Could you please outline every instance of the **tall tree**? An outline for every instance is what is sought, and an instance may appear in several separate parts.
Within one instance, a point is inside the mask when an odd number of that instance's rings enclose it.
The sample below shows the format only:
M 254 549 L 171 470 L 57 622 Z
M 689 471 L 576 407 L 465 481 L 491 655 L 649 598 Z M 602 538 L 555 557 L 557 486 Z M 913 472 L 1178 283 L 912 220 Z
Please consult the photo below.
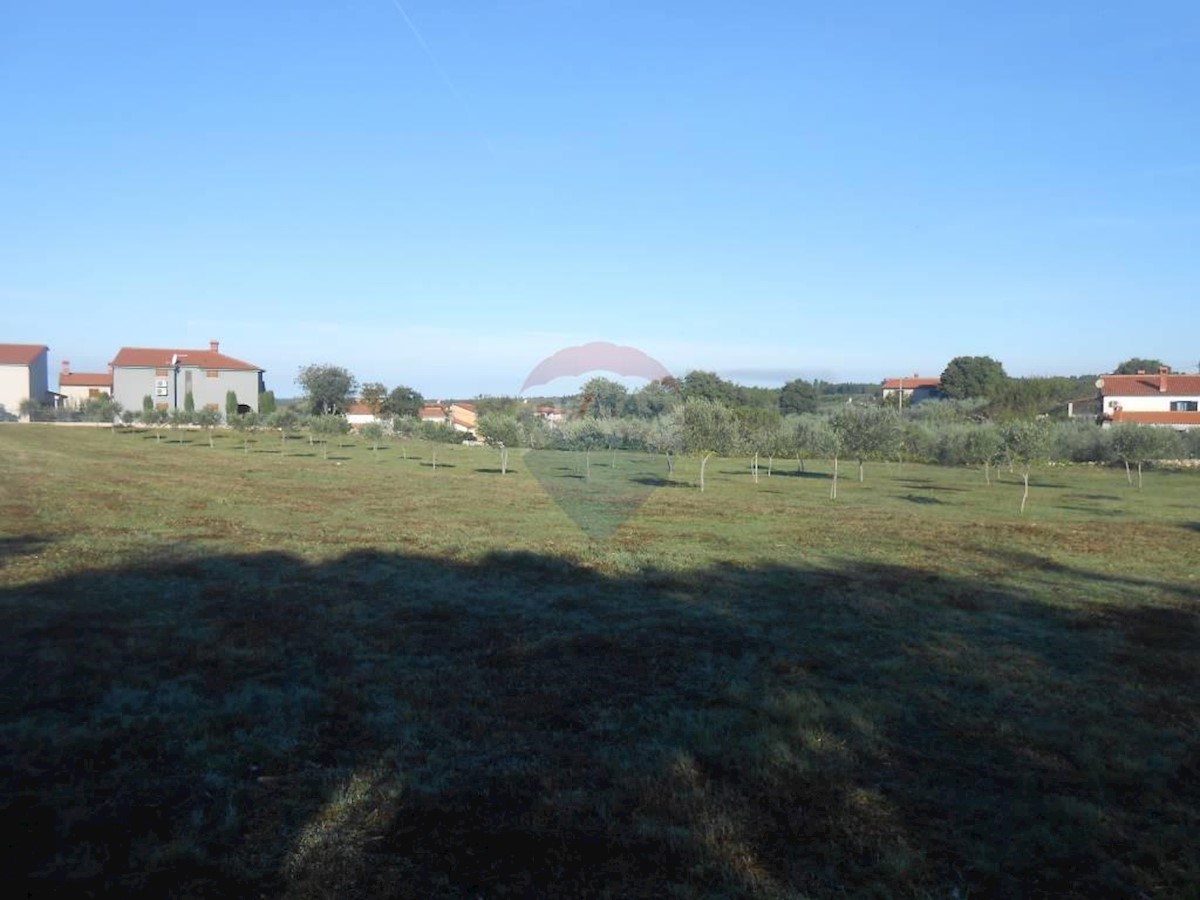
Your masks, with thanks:
M 580 392 L 581 408 L 586 408 L 590 415 L 603 418 L 614 418 L 623 412 L 627 397 L 627 390 L 622 384 L 599 375 L 585 383 Z
M 344 413 L 355 393 L 358 382 L 346 368 L 330 364 L 311 364 L 300 368 L 295 382 L 304 389 L 306 402 L 310 412 L 320 415 Z
M 1160 360 L 1134 357 L 1127 360 L 1119 364 L 1115 369 L 1113 374 L 1124 375 L 1136 374 L 1140 371 L 1148 373 L 1157 373 L 1164 364 Z
M 384 413 L 400 417 L 417 417 L 425 402 L 424 397 L 411 387 L 401 385 L 393 389 L 388 395 L 383 407 Z
M 782 415 L 811 413 L 816 412 L 818 404 L 818 395 L 816 387 L 812 384 L 802 379 L 797 379 L 787 382 L 780 391 L 779 400 L 779 410 Z
M 941 375 L 942 390 L 952 399 L 980 398 L 990 399 L 998 394 L 1005 384 L 1008 378 L 1001 363 L 988 356 L 960 356 L 952 359 Z
M 369 408 L 373 415 L 378 416 L 383 412 L 388 396 L 387 388 L 381 382 L 369 382 L 363 384 L 359 392 L 359 397 L 362 403 Z

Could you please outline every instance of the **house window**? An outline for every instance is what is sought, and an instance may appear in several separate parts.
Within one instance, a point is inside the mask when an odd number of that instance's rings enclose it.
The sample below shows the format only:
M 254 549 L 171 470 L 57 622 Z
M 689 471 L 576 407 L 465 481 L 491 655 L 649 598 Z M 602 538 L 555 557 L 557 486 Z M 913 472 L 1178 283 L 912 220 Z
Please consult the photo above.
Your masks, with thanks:
M 206 377 L 211 378 L 219 378 L 220 373 L 219 370 L 206 370 Z
M 1200 411 L 1200 401 L 1172 401 L 1170 404 L 1170 410 L 1173 412 L 1195 412 Z

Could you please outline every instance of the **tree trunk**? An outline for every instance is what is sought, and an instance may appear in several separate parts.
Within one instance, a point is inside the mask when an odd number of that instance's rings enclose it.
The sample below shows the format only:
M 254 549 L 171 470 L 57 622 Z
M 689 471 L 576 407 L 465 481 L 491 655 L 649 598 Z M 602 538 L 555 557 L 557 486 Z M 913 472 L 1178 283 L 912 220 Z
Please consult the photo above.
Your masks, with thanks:
M 985 459 L 984 463 L 985 483 L 990 486 L 991 485 L 990 472 L 990 468 L 989 461 Z
M 861 484 L 864 480 L 864 461 L 860 458 L 858 461 L 858 478 Z
M 1139 491 L 1142 490 L 1142 473 L 1143 465 L 1141 461 L 1137 462 L 1138 478 L 1138 487 Z
M 209 427 L 208 433 L 208 437 L 210 449 L 214 448 L 213 435 L 213 429 Z
M 838 469 L 838 456 L 834 454 L 833 461 L 833 473 L 830 494 L 830 499 L 836 499 L 837 495 Z
M 672 458 L 669 450 L 665 451 L 665 452 L 669 476 L 673 475 L 674 467 Z
M 1021 503 L 1020 512 L 1023 515 L 1026 505 L 1029 493 L 1029 473 L 1028 469 L 1025 469 L 1022 474 L 1023 476 L 1024 490 Z
M 616 447 L 612 448 L 611 447 L 610 469 L 615 469 L 616 453 Z
M 1125 467 L 1127 476 L 1127 481 L 1131 486 L 1133 483 L 1129 462 L 1128 460 L 1124 460 Z
M 771 477 L 773 465 L 773 454 L 768 456 L 768 467 L 767 478 Z
M 508 452 L 507 448 L 501 448 L 500 452 L 501 472 L 502 475 L 506 474 L 507 470 Z
M 328 441 L 327 439 L 322 442 L 323 452 L 323 459 L 327 461 L 328 457 Z
M 700 491 L 704 493 L 705 487 L 705 468 L 708 460 L 711 455 L 711 451 L 703 457 L 700 469 Z
M 435 444 L 432 450 L 432 469 L 436 472 L 437 460 L 437 449 Z
M 757 484 L 759 481 L 759 475 L 758 454 L 756 451 L 754 458 L 752 466 L 752 470 L 754 481 Z
M 590 482 L 590 448 L 585 448 L 585 482 Z

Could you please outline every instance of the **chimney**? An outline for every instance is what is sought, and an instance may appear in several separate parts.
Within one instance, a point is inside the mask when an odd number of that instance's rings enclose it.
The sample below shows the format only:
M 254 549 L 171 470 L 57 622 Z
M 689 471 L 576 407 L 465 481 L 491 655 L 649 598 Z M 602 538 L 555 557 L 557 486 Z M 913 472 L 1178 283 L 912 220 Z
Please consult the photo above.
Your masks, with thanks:
M 61 363 L 61 374 L 65 375 L 70 373 L 70 362 L 67 360 L 63 360 Z
M 1160 366 L 1159 371 L 1159 391 L 1162 393 L 1167 391 L 1167 377 L 1170 372 L 1169 366 Z
M 214 353 L 219 352 L 219 342 L 216 340 L 210 340 L 210 351 Z

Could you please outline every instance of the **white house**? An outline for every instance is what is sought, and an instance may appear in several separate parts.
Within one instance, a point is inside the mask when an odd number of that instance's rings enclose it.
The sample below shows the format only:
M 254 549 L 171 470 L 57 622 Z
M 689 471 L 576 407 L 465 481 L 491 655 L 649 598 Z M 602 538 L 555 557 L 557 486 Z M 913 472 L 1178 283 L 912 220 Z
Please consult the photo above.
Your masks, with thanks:
M 896 398 L 895 402 L 901 405 L 917 403 L 923 400 L 938 397 L 941 392 L 941 384 L 940 377 L 922 377 L 914 376 L 886 379 L 882 384 L 882 399 Z
M 1200 427 L 1200 375 L 1173 374 L 1165 365 L 1156 373 L 1139 372 L 1133 375 L 1106 375 L 1096 381 L 1101 394 L 1102 424 L 1133 423 L 1159 425 L 1181 429 Z
M 67 405 L 76 408 L 82 407 L 89 399 L 93 399 L 105 394 L 111 395 L 113 388 L 113 376 L 111 370 L 105 373 L 71 372 L 69 361 L 63 360 L 59 377 L 59 394 Z
M 11 421 L 20 418 L 20 405 L 27 400 L 44 404 L 49 398 L 47 358 L 48 347 L 44 345 L 0 344 L 0 421 Z

